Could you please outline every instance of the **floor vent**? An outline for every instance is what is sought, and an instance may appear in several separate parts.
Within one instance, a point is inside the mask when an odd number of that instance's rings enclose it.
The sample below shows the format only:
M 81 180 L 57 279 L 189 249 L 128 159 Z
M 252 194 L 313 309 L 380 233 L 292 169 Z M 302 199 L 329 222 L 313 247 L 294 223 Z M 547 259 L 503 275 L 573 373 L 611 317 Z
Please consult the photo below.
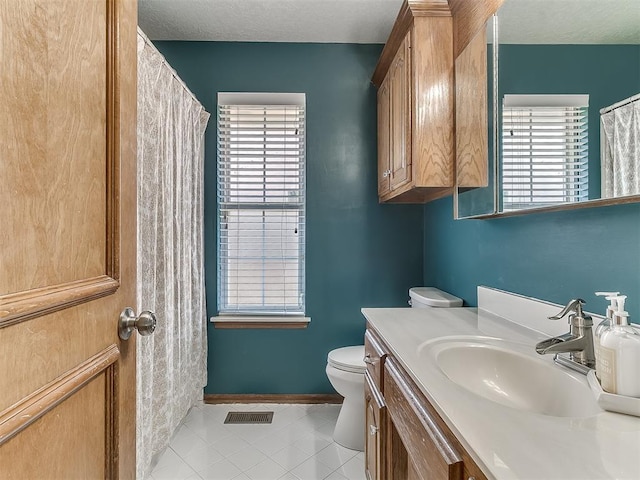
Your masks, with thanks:
M 271 424 L 273 418 L 274 412 L 270 411 L 265 412 L 229 412 L 225 419 L 224 424 Z

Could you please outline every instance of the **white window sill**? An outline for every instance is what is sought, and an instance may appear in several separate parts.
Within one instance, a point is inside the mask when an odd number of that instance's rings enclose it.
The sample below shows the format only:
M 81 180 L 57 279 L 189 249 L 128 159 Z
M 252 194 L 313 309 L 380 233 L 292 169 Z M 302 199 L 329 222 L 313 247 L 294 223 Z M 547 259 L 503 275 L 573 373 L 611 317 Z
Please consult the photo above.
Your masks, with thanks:
M 216 328 L 237 329 L 283 329 L 306 328 L 311 321 L 311 317 L 299 316 L 257 316 L 221 315 L 209 318 Z

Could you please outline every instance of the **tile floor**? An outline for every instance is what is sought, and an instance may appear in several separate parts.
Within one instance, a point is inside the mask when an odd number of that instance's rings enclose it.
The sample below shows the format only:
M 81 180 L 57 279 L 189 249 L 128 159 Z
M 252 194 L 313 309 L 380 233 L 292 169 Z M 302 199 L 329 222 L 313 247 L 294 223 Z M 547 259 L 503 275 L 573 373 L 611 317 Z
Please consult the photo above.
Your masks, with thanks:
M 174 435 L 169 446 L 160 458 L 149 479 L 156 480 L 365 480 L 363 453 L 342 447 L 333 441 L 332 436 L 340 405 L 322 404 L 310 405 L 258 404 L 209 405 L 203 404 L 194 407 Z M 274 411 L 273 423 L 268 425 L 224 425 L 224 420 L 228 411 L 246 411 L 250 410 Z

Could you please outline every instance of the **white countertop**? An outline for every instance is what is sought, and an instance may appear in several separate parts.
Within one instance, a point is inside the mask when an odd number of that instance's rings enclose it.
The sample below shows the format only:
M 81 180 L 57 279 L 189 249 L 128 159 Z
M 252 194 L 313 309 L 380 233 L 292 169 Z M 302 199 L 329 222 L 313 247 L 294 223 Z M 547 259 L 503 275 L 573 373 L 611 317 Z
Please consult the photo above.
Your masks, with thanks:
M 365 308 L 361 311 L 392 351 L 393 355 L 410 375 L 488 478 L 549 480 L 554 479 L 640 479 L 640 418 L 605 411 L 586 418 L 556 417 L 514 409 L 483 398 L 454 383 L 432 362 L 428 362 L 419 356 L 419 347 L 426 341 L 448 336 L 466 335 L 495 337 L 531 346 L 531 355 L 551 363 L 555 368 L 562 369 L 553 363 L 553 355 L 539 356 L 534 352 L 534 345 L 547 336 L 523 327 L 486 311 L 473 308 L 427 309 L 403 308 Z M 586 377 L 572 372 L 570 374 L 587 384 Z

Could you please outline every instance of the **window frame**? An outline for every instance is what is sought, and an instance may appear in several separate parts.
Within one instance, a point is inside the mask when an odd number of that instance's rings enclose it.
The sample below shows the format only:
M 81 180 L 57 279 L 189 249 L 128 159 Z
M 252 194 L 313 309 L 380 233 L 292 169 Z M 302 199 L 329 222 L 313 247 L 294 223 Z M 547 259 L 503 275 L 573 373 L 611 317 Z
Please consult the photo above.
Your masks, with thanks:
M 233 93 L 219 92 L 218 96 L 217 123 L 220 136 L 221 106 L 256 106 L 261 107 L 296 105 L 303 108 L 302 150 L 299 159 L 299 189 L 301 199 L 294 205 L 289 205 L 285 202 L 231 202 L 225 205 L 221 203 L 220 178 L 220 164 L 221 160 L 219 146 L 216 145 L 216 164 L 218 168 L 216 175 L 216 255 L 218 315 L 211 319 L 217 328 L 305 328 L 311 319 L 305 316 L 306 306 L 305 283 L 306 261 L 305 255 L 306 243 L 306 161 L 306 95 L 302 93 Z M 229 278 L 221 261 L 229 259 L 229 243 L 221 238 L 221 227 L 223 214 L 221 207 L 228 209 L 284 212 L 289 209 L 298 212 L 296 226 L 298 238 L 297 268 L 298 272 L 298 302 L 300 309 L 285 304 L 272 307 L 254 307 L 226 303 L 230 284 Z M 263 175 L 258 183 L 264 186 L 267 182 L 267 177 Z M 263 166 L 268 162 L 265 158 Z

